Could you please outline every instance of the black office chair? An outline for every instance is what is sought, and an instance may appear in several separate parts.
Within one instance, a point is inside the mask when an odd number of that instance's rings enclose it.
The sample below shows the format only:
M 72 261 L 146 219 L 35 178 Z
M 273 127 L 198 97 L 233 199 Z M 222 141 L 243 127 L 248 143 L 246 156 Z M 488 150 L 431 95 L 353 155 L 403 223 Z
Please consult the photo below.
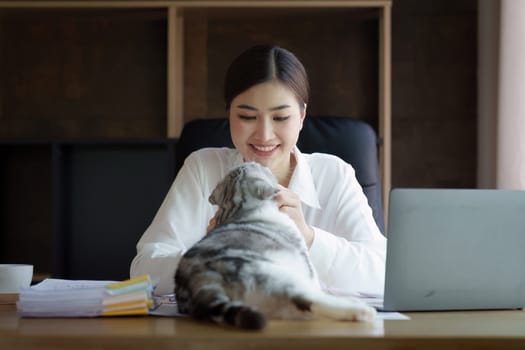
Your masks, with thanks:
M 372 127 L 364 121 L 347 117 L 316 117 L 308 116 L 305 120 L 298 141 L 298 148 L 304 153 L 322 152 L 335 155 L 352 165 L 356 172 L 357 179 L 361 185 L 372 209 L 374 218 L 380 230 L 384 233 L 384 221 L 378 158 L 378 138 Z M 176 161 L 176 173 L 180 169 L 186 157 L 195 150 L 206 147 L 233 147 L 230 135 L 228 119 L 198 119 L 189 122 L 185 125 L 175 147 Z

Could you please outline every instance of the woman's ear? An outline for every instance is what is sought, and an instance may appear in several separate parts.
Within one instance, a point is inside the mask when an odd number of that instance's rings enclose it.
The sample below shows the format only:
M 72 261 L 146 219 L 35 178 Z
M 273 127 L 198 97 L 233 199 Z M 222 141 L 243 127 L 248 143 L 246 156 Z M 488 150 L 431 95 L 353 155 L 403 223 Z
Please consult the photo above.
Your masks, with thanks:
M 301 110 L 300 121 L 301 125 L 300 126 L 300 130 L 302 129 L 304 120 L 306 116 L 307 105 L 308 104 L 304 103 L 304 107 Z

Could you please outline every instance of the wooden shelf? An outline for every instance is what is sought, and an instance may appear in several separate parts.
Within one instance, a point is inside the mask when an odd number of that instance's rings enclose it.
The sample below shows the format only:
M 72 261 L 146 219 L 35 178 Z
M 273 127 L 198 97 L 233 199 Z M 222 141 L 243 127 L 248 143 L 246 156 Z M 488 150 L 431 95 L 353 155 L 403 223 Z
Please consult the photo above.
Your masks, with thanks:
M 391 185 L 391 81 L 391 8 L 392 4 L 391 0 L 342 0 L 336 1 L 312 0 L 280 1 L 276 0 L 200 1 L 134 1 L 130 0 L 126 1 L 22 1 L 0 1 L 0 12 L 7 9 L 56 8 L 66 8 L 89 9 L 97 8 L 112 9 L 150 9 L 154 8 L 167 10 L 167 55 L 166 74 L 167 86 L 165 99 L 166 103 L 166 136 L 171 137 L 178 137 L 184 123 L 184 21 L 185 17 L 184 11 L 188 9 L 219 9 L 222 14 L 226 13 L 233 9 L 245 11 L 257 9 L 257 11 L 275 9 L 306 12 L 314 10 L 361 8 L 377 9 L 379 13 L 378 23 L 379 37 L 378 46 L 379 50 L 378 65 L 379 122 L 378 133 L 383 142 L 380 151 L 380 159 L 386 210 L 388 203 L 388 195 Z

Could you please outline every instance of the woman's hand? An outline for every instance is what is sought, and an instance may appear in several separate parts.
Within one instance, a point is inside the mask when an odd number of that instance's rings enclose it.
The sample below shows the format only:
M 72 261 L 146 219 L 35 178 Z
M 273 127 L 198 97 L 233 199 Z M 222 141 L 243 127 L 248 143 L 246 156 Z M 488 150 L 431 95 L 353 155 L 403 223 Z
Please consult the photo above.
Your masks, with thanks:
M 209 221 L 208 226 L 206 232 L 206 234 L 210 233 L 216 226 L 216 215 L 218 214 L 215 214 Z
M 279 185 L 278 184 L 279 192 L 275 195 L 275 199 L 279 206 L 279 210 L 284 213 L 288 215 L 295 223 L 299 230 L 302 234 L 308 248 L 312 245 L 314 238 L 314 231 L 305 221 L 302 209 L 302 205 L 299 196 L 290 190 L 283 186 Z

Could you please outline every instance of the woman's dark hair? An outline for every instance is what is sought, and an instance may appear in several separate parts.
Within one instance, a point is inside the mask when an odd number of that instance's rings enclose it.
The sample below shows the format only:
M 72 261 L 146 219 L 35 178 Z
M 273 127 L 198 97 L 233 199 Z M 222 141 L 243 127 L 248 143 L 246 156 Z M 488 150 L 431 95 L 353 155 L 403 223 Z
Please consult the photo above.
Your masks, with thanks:
M 290 89 L 296 96 L 301 108 L 304 108 L 304 104 L 308 103 L 309 86 L 308 79 L 305 68 L 295 55 L 289 51 L 280 47 L 265 45 L 258 45 L 250 48 L 239 55 L 230 65 L 226 74 L 224 88 L 224 98 L 227 110 L 229 109 L 232 101 L 235 97 L 251 87 L 260 83 L 276 80 L 282 83 Z

